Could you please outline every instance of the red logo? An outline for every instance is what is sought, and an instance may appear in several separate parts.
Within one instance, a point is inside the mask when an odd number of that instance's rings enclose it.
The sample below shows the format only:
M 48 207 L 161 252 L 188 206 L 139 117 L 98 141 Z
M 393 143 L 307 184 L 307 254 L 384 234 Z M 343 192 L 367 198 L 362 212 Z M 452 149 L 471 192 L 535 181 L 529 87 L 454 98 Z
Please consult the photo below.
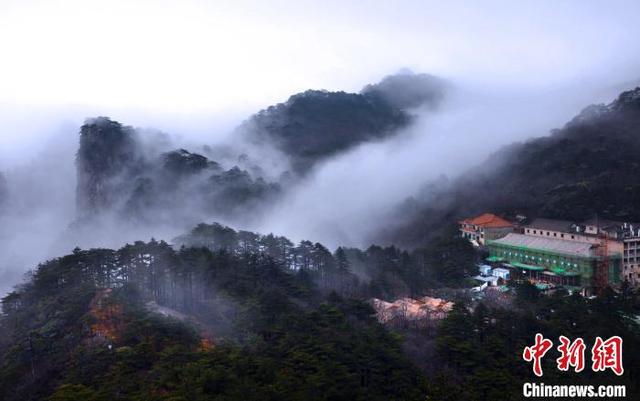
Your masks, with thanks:
M 573 366 L 575 372 L 580 372 L 585 368 L 584 353 L 586 347 L 582 338 L 578 338 L 572 343 L 566 336 L 560 336 L 561 345 L 558 347 L 558 351 L 560 351 L 561 355 L 557 360 L 557 368 L 562 371 L 568 371 L 570 366 Z
M 552 341 L 548 339 L 544 339 L 542 334 L 538 333 L 535 337 L 535 344 L 530 347 L 525 347 L 523 353 L 523 357 L 525 361 L 529 362 L 533 361 L 533 371 L 535 375 L 541 377 L 543 374 L 541 365 L 541 361 L 545 354 L 551 349 L 553 345 Z
M 597 337 L 591 350 L 592 360 L 592 370 L 595 372 L 604 371 L 610 368 L 616 375 L 621 376 L 624 372 L 622 360 L 622 338 L 618 336 L 613 336 L 605 341 L 601 337 Z M 585 352 L 586 346 L 583 338 L 578 338 L 573 342 L 568 338 L 564 336 L 559 336 L 560 344 L 557 349 L 561 354 L 556 360 L 558 370 L 563 371 L 567 371 L 572 367 L 575 372 L 580 372 L 584 370 L 585 366 Z M 534 345 L 525 347 L 523 351 L 523 359 L 528 362 L 533 362 L 533 371 L 536 376 L 540 377 L 543 375 L 541 362 L 546 353 L 553 347 L 553 341 L 546 339 L 538 332 L 535 336 L 535 341 Z
M 624 370 L 622 363 L 622 346 L 623 340 L 618 336 L 614 336 L 605 341 L 603 341 L 601 337 L 596 337 L 595 343 L 592 349 L 592 371 L 603 371 L 609 368 L 617 375 L 620 376 L 623 374 Z

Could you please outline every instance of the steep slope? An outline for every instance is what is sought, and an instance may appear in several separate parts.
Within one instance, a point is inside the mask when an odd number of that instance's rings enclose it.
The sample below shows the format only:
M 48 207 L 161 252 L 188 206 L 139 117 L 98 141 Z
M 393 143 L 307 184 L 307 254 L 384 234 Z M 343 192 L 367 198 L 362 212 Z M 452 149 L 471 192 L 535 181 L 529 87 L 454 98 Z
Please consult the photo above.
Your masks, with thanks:
M 429 75 L 406 73 L 387 77 L 377 84 L 367 86 L 359 93 L 308 91 L 292 96 L 287 102 L 273 106 L 256 114 L 239 127 L 232 142 L 206 148 L 206 156 L 183 149 L 171 150 L 169 141 L 164 137 L 141 131 L 104 117 L 88 119 L 80 130 L 80 144 L 76 159 L 77 173 L 77 209 L 80 222 L 96 221 L 102 215 L 108 220 L 115 216 L 136 223 L 170 225 L 192 224 L 212 218 L 247 222 L 278 197 L 288 185 L 301 178 L 319 162 L 362 143 L 382 139 L 395 134 L 412 121 L 412 110 L 418 107 L 435 108 L 443 97 L 446 87 L 445 82 Z
M 386 400 L 391 399 L 424 400 L 426 387 L 418 371 L 402 353 L 398 338 L 386 332 L 373 316 L 373 310 L 365 303 L 322 290 L 318 283 L 329 280 L 354 282 L 352 274 L 331 264 L 332 255 L 318 243 L 314 254 L 294 258 L 300 265 L 294 269 L 268 255 L 282 255 L 278 243 L 291 243 L 286 239 L 241 232 L 217 225 L 200 227 L 194 234 L 214 240 L 218 231 L 226 234 L 233 240 L 214 251 L 201 246 L 176 250 L 163 242 L 136 243 L 117 249 L 74 250 L 72 254 L 40 264 L 26 283 L 2 299 L 0 321 L 0 400 L 100 400 L 123 399 L 163 400 Z M 152 312 L 172 309 L 171 315 L 197 320 L 197 327 Z M 206 336 L 197 329 L 208 330 Z M 300 253 L 307 248 L 301 243 Z
M 553 131 L 551 135 L 508 146 L 489 157 L 487 161 L 453 182 L 433 184 L 425 189 L 425 196 L 409 200 L 400 210 L 407 217 L 404 224 L 393 228 L 381 235 L 385 240 L 414 246 L 425 241 L 438 227 L 455 222 L 458 218 L 489 210 L 508 215 L 523 214 L 530 217 L 541 216 L 556 218 L 580 220 L 591 217 L 596 213 L 603 217 L 620 220 L 640 221 L 640 120 L 640 88 L 622 93 L 612 104 L 589 106 L 561 129 Z
M 570 338 L 619 335 L 624 339 L 626 372 L 622 378 L 588 370 L 577 374 L 555 370 L 555 357 L 545 359 L 545 377 L 553 383 L 595 385 L 609 384 L 626 385 L 629 397 L 637 400 L 639 372 L 631 368 L 639 363 L 638 323 L 630 318 L 638 314 L 638 297 L 629 292 L 620 296 L 609 293 L 595 299 L 555 296 L 538 299 L 538 292 L 518 291 L 517 299 L 500 297 L 501 307 L 495 307 L 497 299 L 470 307 L 461 296 L 448 316 L 434 326 L 421 327 L 408 320 L 391 332 L 377 322 L 372 307 L 361 300 L 386 293 L 392 300 L 407 294 L 401 287 L 425 282 L 425 269 L 451 277 L 452 270 L 460 267 L 464 253 L 474 254 L 470 244 L 459 237 L 448 244 L 439 244 L 410 263 L 413 256 L 394 248 L 372 247 L 365 251 L 339 250 L 333 256 L 321 245 L 303 241 L 296 248 L 285 238 L 241 232 L 216 224 L 199 226 L 181 239 L 186 246 L 177 250 L 163 242 L 139 242 L 117 249 L 74 250 L 71 254 L 40 264 L 25 283 L 3 298 L 0 325 L 0 399 L 8 401 L 49 400 L 243 400 L 366 401 L 401 400 L 521 400 L 522 382 L 536 379 L 529 366 L 521 361 L 522 350 L 539 331 L 553 339 L 562 334 Z M 355 279 L 356 263 L 366 266 L 363 281 Z M 474 266 L 472 258 L 465 263 Z
M 306 173 L 315 163 L 365 142 L 379 140 L 397 133 L 397 129 L 407 126 L 412 118 L 409 110 L 426 104 L 430 107 L 435 107 L 443 97 L 446 86 L 443 80 L 424 74 L 414 74 L 407 73 L 387 77 L 377 84 L 366 86 L 360 94 L 311 90 L 291 96 L 286 102 L 272 106 L 254 115 L 239 128 L 238 133 L 254 144 L 260 146 L 273 146 L 290 158 L 293 171 L 297 173 Z
M 429 108 L 436 108 L 444 98 L 448 86 L 447 82 L 437 77 L 426 74 L 414 74 L 410 72 L 405 72 L 387 76 L 378 83 L 365 86 L 360 93 L 367 96 L 376 97 L 383 99 L 390 105 L 400 110 L 410 110 L 418 107 L 425 106 Z
M 141 151 L 135 137 L 136 133 L 133 129 L 104 117 L 98 117 L 87 121 L 80 129 L 80 144 L 76 159 L 77 173 L 77 207 L 81 215 L 90 215 L 111 207 L 118 200 L 117 197 L 122 193 L 123 178 L 132 174 L 141 162 Z
M 176 212 L 187 207 L 193 217 L 199 219 L 212 214 L 221 213 L 232 214 L 245 212 L 260 202 L 268 200 L 279 191 L 278 185 L 267 183 L 260 177 L 252 177 L 249 173 L 234 166 L 226 170 L 219 164 L 202 155 L 182 149 L 156 154 L 149 151 L 148 144 L 144 145 L 137 130 L 104 117 L 87 120 L 80 130 L 80 145 L 77 155 L 77 195 L 78 215 L 80 219 L 89 219 L 105 214 L 121 216 L 141 222 L 150 222 L 164 218 L 168 223 L 185 217 Z

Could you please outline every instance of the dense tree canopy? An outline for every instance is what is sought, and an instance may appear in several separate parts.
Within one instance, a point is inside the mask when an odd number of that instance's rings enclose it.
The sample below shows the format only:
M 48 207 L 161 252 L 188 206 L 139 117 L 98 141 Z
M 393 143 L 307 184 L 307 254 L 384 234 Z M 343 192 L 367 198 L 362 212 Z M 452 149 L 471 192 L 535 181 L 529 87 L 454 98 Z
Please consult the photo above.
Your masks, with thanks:
M 405 112 L 392 106 L 381 97 L 370 94 L 359 94 L 313 90 L 309 90 L 290 97 L 287 102 L 270 107 L 256 114 L 241 127 L 241 131 L 252 141 L 263 146 L 274 146 L 291 158 L 294 171 L 300 173 L 306 172 L 318 161 L 347 150 L 361 143 L 382 139 L 392 134 L 394 130 L 407 125 L 411 118 Z
M 30 279 L 4 298 L 0 328 L 5 335 L 1 341 L 0 393 L 4 399 L 109 399 L 283 399 L 352 400 L 423 399 L 426 389 L 422 376 L 403 354 L 399 340 L 377 323 L 366 300 L 372 296 L 393 298 L 425 291 L 429 283 L 437 283 L 437 258 L 424 250 L 411 255 L 396 248 L 340 249 L 333 254 L 321 244 L 304 241 L 297 245 L 283 237 L 239 231 L 217 224 L 199 225 L 190 233 L 177 239 L 178 250 L 163 242 L 137 242 L 118 249 L 75 250 L 72 254 L 43 263 L 33 272 Z M 433 250 L 435 256 L 447 251 L 444 240 Z M 450 251 L 461 247 L 455 240 Z

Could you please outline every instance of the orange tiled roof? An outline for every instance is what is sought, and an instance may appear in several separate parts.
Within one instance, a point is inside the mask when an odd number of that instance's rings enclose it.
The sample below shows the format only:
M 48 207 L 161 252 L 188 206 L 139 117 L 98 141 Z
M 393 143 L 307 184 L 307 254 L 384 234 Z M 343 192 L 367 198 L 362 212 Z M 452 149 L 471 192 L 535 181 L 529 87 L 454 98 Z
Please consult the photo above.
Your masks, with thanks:
M 511 227 L 514 225 L 506 220 L 493 214 L 489 213 L 485 213 L 481 215 L 471 219 L 464 220 L 463 223 L 471 224 L 483 227 Z

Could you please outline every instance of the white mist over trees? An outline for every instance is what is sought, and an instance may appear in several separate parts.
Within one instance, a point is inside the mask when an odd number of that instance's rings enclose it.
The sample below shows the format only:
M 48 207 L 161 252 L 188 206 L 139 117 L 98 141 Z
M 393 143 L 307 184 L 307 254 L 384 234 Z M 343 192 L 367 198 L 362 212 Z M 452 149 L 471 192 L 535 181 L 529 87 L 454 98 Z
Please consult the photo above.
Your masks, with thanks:
M 87 120 L 77 134 L 63 136 L 74 140 L 51 148 L 36 157 L 31 166 L 11 171 L 6 198 L 13 207 L 4 214 L 3 234 L 12 237 L 11 246 L 18 254 L 33 244 L 33 238 L 41 238 L 36 252 L 24 252 L 30 257 L 5 260 L 5 271 L 24 271 L 27 265 L 76 247 L 117 246 L 124 242 L 153 236 L 169 238 L 200 222 L 215 220 L 242 226 L 256 225 L 286 191 L 302 182 L 317 165 L 364 142 L 395 135 L 399 127 L 408 125 L 415 117 L 387 101 L 384 93 L 363 95 L 340 92 L 310 91 L 291 97 L 288 102 L 260 112 L 238 128 L 231 141 L 196 146 L 202 154 L 188 151 L 169 136 L 152 130 L 135 129 L 104 117 Z M 422 96 L 431 100 L 441 96 L 439 86 L 425 85 Z M 434 80 L 428 76 L 412 75 L 416 82 Z M 264 162 L 269 159 L 280 161 L 277 168 Z M 256 156 L 245 151 L 259 150 Z M 336 121 L 336 112 L 343 117 Z M 39 186 L 37 180 L 47 181 Z M 41 193 L 46 187 L 50 193 Z M 38 174 L 46 171 L 45 177 Z
M 364 88 L 362 95 L 311 90 L 291 97 L 287 102 L 270 107 L 249 118 L 224 139 L 199 142 L 197 138 L 180 138 L 150 129 L 139 129 L 105 118 L 89 119 L 82 127 L 72 128 L 24 166 L 7 169 L 4 200 L 2 269 L 7 288 L 19 280 L 22 273 L 44 259 L 81 247 L 122 246 L 125 242 L 154 237 L 168 240 L 201 222 L 219 221 L 240 228 L 286 235 L 297 241 L 308 238 L 332 246 L 366 246 L 398 222 L 398 207 L 433 180 L 452 179 L 481 161 L 499 146 L 517 139 L 545 135 L 551 128 L 560 126 L 583 105 L 610 95 L 610 88 L 521 94 L 517 103 L 511 94 L 493 95 L 428 76 L 405 72 Z

